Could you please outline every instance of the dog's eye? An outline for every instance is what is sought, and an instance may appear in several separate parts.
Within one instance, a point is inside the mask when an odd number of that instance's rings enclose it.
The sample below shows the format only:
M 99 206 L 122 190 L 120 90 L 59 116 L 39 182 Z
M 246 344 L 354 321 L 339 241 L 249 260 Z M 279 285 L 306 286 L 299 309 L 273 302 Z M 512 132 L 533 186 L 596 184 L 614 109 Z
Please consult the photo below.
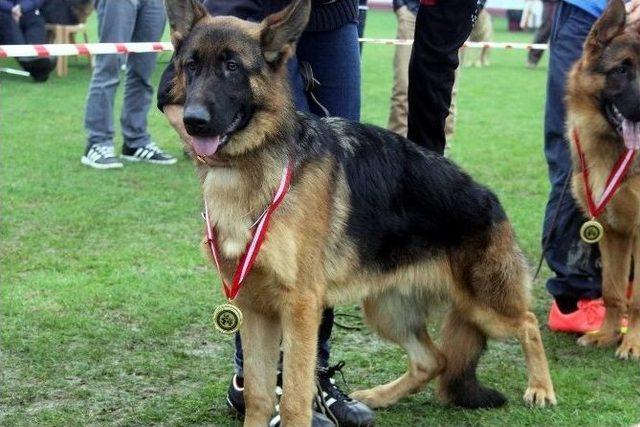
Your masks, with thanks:
M 612 71 L 612 73 L 617 74 L 624 74 L 627 72 L 627 68 L 625 65 L 621 65 L 617 67 L 615 67 Z
M 230 60 L 226 61 L 225 62 L 225 67 L 227 71 L 231 72 L 236 71 L 239 67 L 238 63 L 234 61 Z
M 192 72 L 196 72 L 197 70 L 197 64 L 194 60 L 190 60 L 186 62 L 185 66 L 188 71 Z

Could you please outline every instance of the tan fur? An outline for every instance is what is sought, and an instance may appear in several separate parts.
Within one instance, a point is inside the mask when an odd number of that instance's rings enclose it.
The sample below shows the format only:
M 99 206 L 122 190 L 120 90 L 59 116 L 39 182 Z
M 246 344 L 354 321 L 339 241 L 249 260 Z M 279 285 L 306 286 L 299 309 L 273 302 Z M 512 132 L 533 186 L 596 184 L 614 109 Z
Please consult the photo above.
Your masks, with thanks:
M 618 158 L 624 151 L 624 144 L 621 137 L 609 124 L 600 107 L 599 100 L 605 84 L 605 75 L 595 71 L 595 65 L 600 60 L 606 45 L 614 41 L 621 46 L 628 45 L 628 49 L 618 49 L 615 55 L 607 55 L 603 68 L 609 68 L 631 57 L 634 64 L 640 64 L 640 56 L 636 48 L 638 41 L 637 32 L 624 32 L 622 28 L 604 22 L 614 23 L 614 13 L 607 13 L 594 28 L 585 45 L 585 51 L 582 57 L 571 70 L 568 80 L 567 97 L 567 137 L 571 144 L 573 164 L 572 188 L 574 197 L 585 215 L 589 217 L 582 172 L 575 144 L 576 134 L 579 139 L 586 160 L 592 193 L 596 199 L 602 194 L 608 176 Z M 640 254 L 640 164 L 636 158 L 623 183 L 598 220 L 604 227 L 604 235 L 599 244 L 602 257 L 602 288 L 606 314 L 604 323 L 598 332 L 582 336 L 577 342 L 582 345 L 610 346 L 620 341 L 619 327 L 622 316 L 629 315 L 629 331 L 616 352 L 619 357 L 640 360 L 640 290 L 640 274 L 636 274 L 633 286 L 635 290 L 633 300 L 627 301 L 626 293 L 633 254 Z
M 335 159 L 328 155 L 296 168 L 291 189 L 273 217 L 265 242 L 253 268 L 235 302 L 246 315 L 241 332 L 244 347 L 245 397 L 247 405 L 245 426 L 265 426 L 273 406 L 274 373 L 280 339 L 283 353 L 283 395 L 280 406 L 283 423 L 292 426 L 308 426 L 310 422 L 318 330 L 323 306 L 362 300 L 367 323 L 384 338 L 397 343 L 407 351 L 409 362 L 408 371 L 396 381 L 353 394 L 373 407 L 387 406 L 407 395 L 421 390 L 432 379 L 452 369 L 465 368 L 458 354 L 465 354 L 467 343 L 453 337 L 460 329 L 456 323 L 445 326 L 444 351 L 439 350 L 429 337 L 426 321 L 430 306 L 452 303 L 452 315 L 479 331 L 497 337 L 517 337 L 522 342 L 528 364 L 529 384 L 524 400 L 542 406 L 556 402 L 535 318 L 528 311 L 527 296 L 529 281 L 526 265 L 508 223 L 497 225 L 491 231 L 492 239 L 489 247 L 479 248 L 471 241 L 453 253 L 442 253 L 427 261 L 416 262 L 383 274 L 365 268 L 359 258 L 356 243 L 345 230 L 351 209 L 349 184 Z M 270 106 L 257 112 L 245 129 L 236 133 L 219 155 L 228 162 L 228 167 L 212 167 L 199 163 L 197 167 L 205 200 L 216 228 L 222 259 L 222 276 L 230 281 L 240 254 L 251 237 L 250 229 L 268 204 L 279 182 L 288 157 L 286 146 L 277 136 L 294 121 L 293 109 L 287 97 L 287 81 L 284 66 L 266 69 L 250 80 L 254 96 L 261 105 Z M 206 18 L 208 24 L 242 27 L 257 43 L 266 25 L 252 26 L 231 18 Z M 177 98 L 183 97 L 184 79 L 178 66 L 174 91 Z M 214 54 L 221 46 L 207 46 L 204 51 Z

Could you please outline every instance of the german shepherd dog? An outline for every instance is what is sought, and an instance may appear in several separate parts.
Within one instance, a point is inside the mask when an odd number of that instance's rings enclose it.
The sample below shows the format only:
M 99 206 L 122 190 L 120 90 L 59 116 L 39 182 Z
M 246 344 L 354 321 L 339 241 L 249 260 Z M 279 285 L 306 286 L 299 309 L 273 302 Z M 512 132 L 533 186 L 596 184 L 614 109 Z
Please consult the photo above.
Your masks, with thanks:
M 583 56 L 573 67 L 568 79 L 567 94 L 567 137 L 572 143 L 573 172 L 572 181 L 574 196 L 582 210 L 589 215 L 581 166 L 575 143 L 577 134 L 589 173 L 589 184 L 595 197 L 602 195 L 608 175 L 626 148 L 640 148 L 640 38 L 637 25 L 627 26 L 625 8 L 622 0 L 612 0 L 602 16 L 594 25 L 585 43 Z M 620 338 L 618 331 L 621 319 L 627 313 L 629 318 L 628 331 L 616 353 L 621 359 L 640 358 L 640 170 L 636 160 L 619 189 L 598 219 L 606 230 L 599 244 L 602 256 L 602 288 L 606 314 L 603 325 L 598 332 L 582 336 L 578 342 L 583 345 L 609 346 L 617 343 Z M 632 261 L 635 270 L 634 291 L 631 301 L 627 299 L 626 292 Z
M 184 124 L 193 141 L 191 149 L 202 159 L 197 165 L 204 197 L 216 229 L 223 278 L 229 279 L 251 235 L 251 228 L 270 201 L 286 164 L 294 164 L 290 191 L 274 215 L 263 247 L 235 302 L 244 314 L 241 336 L 244 347 L 246 426 L 264 426 L 274 409 L 277 363 L 280 346 L 283 352 L 283 395 L 279 406 L 284 425 L 309 426 L 314 386 L 317 337 L 322 308 L 354 300 L 362 301 L 367 323 L 382 337 L 405 348 L 410 362 L 406 373 L 394 381 L 352 395 L 372 407 L 383 407 L 424 388 L 431 379 L 440 376 L 439 395 L 448 402 L 468 408 L 496 407 L 506 402 L 502 394 L 479 384 L 475 370 L 487 338 L 518 337 L 525 352 L 529 381 L 524 397 L 527 403 L 542 406 L 556 402 L 537 321 L 528 310 L 530 275 L 511 226 L 495 195 L 446 159 L 384 129 L 335 118 L 321 119 L 294 111 L 285 65 L 309 19 L 310 0 L 299 0 L 257 24 L 230 17 L 210 17 L 198 0 L 166 0 L 175 51 L 176 74 L 173 97 L 184 106 Z M 446 299 L 452 305 L 445 320 L 441 350 L 430 339 L 425 322 L 432 307 Z

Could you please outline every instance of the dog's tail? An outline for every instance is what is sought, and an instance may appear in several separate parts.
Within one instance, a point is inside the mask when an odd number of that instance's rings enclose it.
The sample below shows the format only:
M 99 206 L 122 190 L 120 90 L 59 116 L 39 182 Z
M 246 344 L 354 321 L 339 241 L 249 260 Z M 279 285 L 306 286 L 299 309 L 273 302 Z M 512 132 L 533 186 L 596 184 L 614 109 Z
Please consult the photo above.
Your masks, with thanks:
M 492 408 L 504 405 L 507 400 L 500 392 L 483 386 L 477 381 L 476 372 L 479 359 L 486 347 L 487 336 L 453 307 L 448 316 L 443 329 L 443 346 L 442 350 L 446 359 L 446 369 L 439 378 L 439 396 L 443 401 L 462 407 L 474 409 L 481 408 Z

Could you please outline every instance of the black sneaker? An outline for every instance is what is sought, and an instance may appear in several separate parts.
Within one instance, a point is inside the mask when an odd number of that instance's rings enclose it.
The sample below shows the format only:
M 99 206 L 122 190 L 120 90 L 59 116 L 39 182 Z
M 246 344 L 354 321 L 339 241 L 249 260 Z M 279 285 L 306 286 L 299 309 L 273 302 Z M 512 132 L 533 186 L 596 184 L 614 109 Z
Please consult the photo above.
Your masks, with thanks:
M 245 404 L 243 394 L 244 389 L 244 385 L 243 378 L 236 375 L 234 375 L 229 386 L 227 397 L 227 405 L 232 415 L 238 418 L 243 418 L 245 413 Z
M 138 162 L 140 161 L 154 164 L 171 165 L 177 162 L 176 158 L 164 152 L 152 142 L 142 147 L 132 148 L 124 145 L 122 149 L 122 158 L 128 161 Z
M 339 389 L 333 377 L 336 372 L 340 372 L 345 363 L 343 361 L 331 367 L 318 369 L 318 376 L 319 386 L 322 398 L 322 403 L 328 414 L 333 416 L 340 427 L 367 427 L 374 426 L 375 418 L 374 412 L 365 404 L 350 397 Z
M 109 145 L 95 144 L 86 149 L 85 155 L 81 159 L 81 163 L 96 169 L 109 169 L 122 168 L 123 164 L 115 155 L 113 146 Z
M 244 382 L 242 377 L 234 375 L 229 386 L 227 397 L 227 405 L 232 415 L 241 419 L 245 416 L 245 404 L 243 395 L 244 387 Z M 320 406 L 319 404 L 314 404 L 314 409 L 312 421 L 312 427 L 335 427 L 334 423 L 322 413 L 317 410 Z M 276 405 L 276 411 L 275 415 L 269 423 L 269 427 L 280 427 L 280 422 L 279 405 Z M 279 372 L 277 376 L 277 385 L 275 390 L 278 401 L 282 395 L 282 374 Z
M 318 392 L 314 398 L 313 407 L 311 427 L 336 427 L 336 425 L 324 412 L 324 408 L 321 404 L 321 400 L 319 394 L 319 387 Z M 269 423 L 267 427 L 281 427 L 280 409 L 279 402 L 283 393 L 282 386 L 282 374 L 278 372 L 276 392 L 278 404 L 276 404 L 276 410 L 274 416 Z

